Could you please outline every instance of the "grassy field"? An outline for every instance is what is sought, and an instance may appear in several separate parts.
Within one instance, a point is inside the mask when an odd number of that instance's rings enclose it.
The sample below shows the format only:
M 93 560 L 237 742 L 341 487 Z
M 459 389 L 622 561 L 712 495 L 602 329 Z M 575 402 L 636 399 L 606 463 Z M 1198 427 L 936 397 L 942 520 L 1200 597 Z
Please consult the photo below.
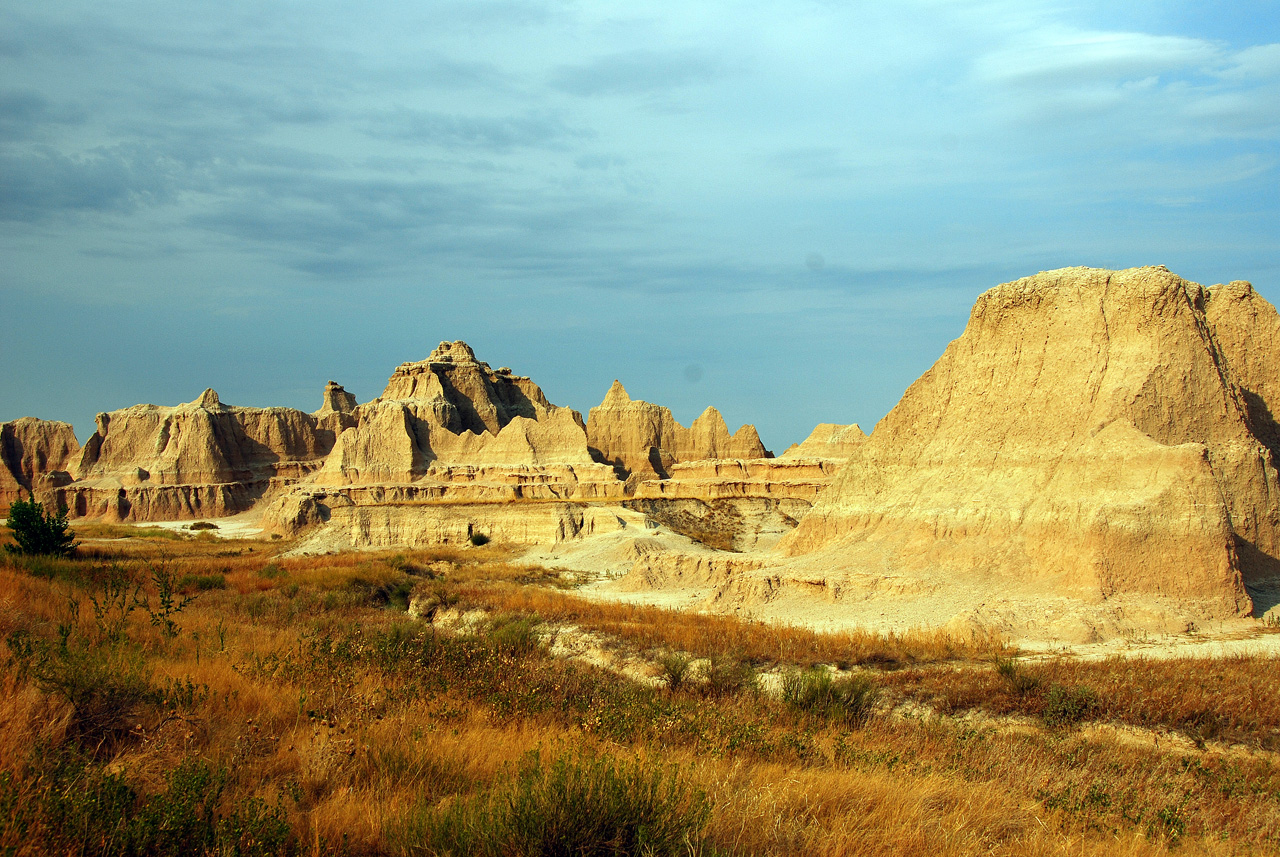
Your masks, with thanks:
M 1002 640 L 959 640 L 936 634 L 838 635 L 580 599 L 543 571 L 521 567 L 496 547 L 281 559 L 283 544 L 103 527 L 83 529 L 76 560 L 0 557 L 0 854 L 705 854 L 1264 854 L 1280 852 L 1280 698 L 1272 660 L 1021 662 Z M 651 681 L 639 681 L 549 654 L 547 641 L 571 625 L 650 665 Z M 429 614 L 484 611 L 469 633 L 449 633 L 404 612 L 412 599 Z

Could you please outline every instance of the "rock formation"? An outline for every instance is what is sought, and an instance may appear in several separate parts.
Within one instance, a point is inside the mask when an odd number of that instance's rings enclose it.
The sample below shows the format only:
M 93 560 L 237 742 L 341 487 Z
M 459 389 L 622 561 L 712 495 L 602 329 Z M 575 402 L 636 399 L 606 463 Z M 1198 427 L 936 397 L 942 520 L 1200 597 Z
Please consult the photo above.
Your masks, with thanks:
M 1276 312 L 1238 283 L 1214 293 L 1158 267 L 1115 272 L 1072 267 L 998 286 L 979 297 L 965 331 L 852 454 L 840 474 L 781 547 L 791 556 L 819 551 L 849 568 L 978 575 L 991 583 L 1039 581 L 1093 599 L 1136 592 L 1172 597 L 1198 606 L 1205 615 L 1237 615 L 1251 609 L 1242 582 L 1277 573 L 1280 486 L 1271 451 L 1251 430 L 1259 418 L 1248 404 L 1251 386 L 1264 402 L 1272 375 L 1243 354 L 1261 319 L 1272 324 Z
M 67 423 L 24 417 L 13 421 L 0 423 L 0 513 L 5 512 L 13 501 L 29 496 L 34 489 L 71 480 L 66 472 L 71 468 L 80 450 L 72 427 Z
M 823 423 L 818 425 L 802 443 L 792 445 L 779 457 L 786 459 L 815 459 L 831 461 L 845 461 L 866 441 L 867 437 L 858 424 L 844 425 Z
M 139 405 L 97 416 L 95 432 L 82 449 L 72 483 L 53 487 L 51 502 L 66 502 L 73 515 L 123 520 L 159 520 L 226 515 L 244 511 L 271 488 L 295 480 L 318 468 L 349 417 L 329 407 L 332 399 L 342 405 L 341 387 L 331 385 L 321 410 L 315 416 L 290 408 L 253 408 L 225 406 L 211 388 L 194 401 L 174 407 Z
M 587 444 L 596 460 L 612 465 L 624 473 L 644 478 L 667 478 L 673 465 L 680 462 L 714 459 L 761 459 L 772 456 L 763 446 L 754 427 L 746 424 L 731 436 L 723 418 L 715 408 L 709 407 L 687 428 L 676 422 L 668 408 L 630 398 L 622 384 L 616 379 L 601 404 L 590 410 L 587 422 Z

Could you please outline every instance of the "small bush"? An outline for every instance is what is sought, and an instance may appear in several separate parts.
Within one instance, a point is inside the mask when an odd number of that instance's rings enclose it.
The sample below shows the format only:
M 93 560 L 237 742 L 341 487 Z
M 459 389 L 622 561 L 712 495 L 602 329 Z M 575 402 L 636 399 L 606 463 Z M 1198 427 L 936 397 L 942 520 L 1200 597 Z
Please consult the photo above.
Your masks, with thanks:
M 737 658 L 726 655 L 717 655 L 706 662 L 702 671 L 704 680 L 703 691 L 707 696 L 715 698 L 733 695 L 746 690 L 754 690 L 756 686 L 756 673 L 749 664 Z
M 1084 686 L 1068 687 L 1056 684 L 1051 687 L 1046 695 L 1042 716 L 1046 725 L 1051 728 L 1059 728 L 1073 725 L 1094 715 L 1100 709 L 1100 702 L 1094 690 Z
M 536 630 L 540 621 L 537 617 L 523 616 L 516 614 L 507 614 L 496 617 L 490 622 L 489 633 L 490 644 L 497 653 L 510 657 L 525 657 L 540 649 L 540 639 Z
M 688 677 L 692 661 L 690 656 L 681 652 L 665 653 L 658 658 L 658 664 L 662 670 L 662 677 L 665 681 L 669 690 L 678 691 Z
M 55 644 L 20 630 L 11 632 L 6 640 L 10 653 L 10 665 L 19 679 L 32 681 L 42 690 L 69 703 L 73 710 L 67 734 L 86 749 L 108 751 L 128 736 L 143 709 L 163 701 L 139 653 L 116 647 L 97 647 L 81 646 L 70 641 L 67 626 L 62 626 L 60 642 Z
M 188 529 L 194 531 L 204 531 L 217 530 L 220 528 L 216 524 L 206 521 L 196 521 L 188 526 Z
M 783 675 L 782 696 L 784 702 L 794 708 L 853 726 L 863 726 L 870 717 L 880 693 L 879 687 L 871 677 L 859 674 L 836 679 L 825 669 L 818 668 L 806 671 L 793 670 Z
M 225 576 L 221 574 L 188 574 L 182 576 L 177 582 L 176 587 L 178 591 L 185 593 L 225 589 L 227 585 Z
M 999 675 L 1004 678 L 1013 692 L 1020 696 L 1027 696 L 1040 689 L 1043 682 L 1039 676 L 1029 675 L 1013 658 L 1001 658 L 996 661 L 996 670 Z
M 28 555 L 71 556 L 78 545 L 74 540 L 74 535 L 68 531 L 68 508 L 64 505 L 60 506 L 58 513 L 53 515 L 47 514 L 42 505 L 32 497 L 25 501 L 19 499 L 11 504 L 7 519 L 7 526 L 12 531 L 16 544 L 4 546 L 9 553 Z
M 28 853 L 22 846 L 38 841 L 44 847 L 40 853 L 166 857 L 207 854 L 236 855 L 292 855 L 298 849 L 281 807 L 270 808 L 255 798 L 245 798 L 220 817 L 216 810 L 228 779 L 225 771 L 198 759 L 183 759 L 168 777 L 167 789 L 144 800 L 121 775 L 109 772 L 76 752 L 39 747 L 33 752 L 22 778 L 37 787 L 22 794 L 8 772 L 0 777 L 0 853 Z
M 514 781 L 470 800 L 457 802 L 437 813 L 419 811 L 408 819 L 399 833 L 411 853 L 505 857 L 509 855 L 571 855 L 587 857 L 610 855 L 682 855 L 697 852 L 709 817 L 710 803 L 704 794 L 687 786 L 676 770 L 636 762 L 626 763 L 598 757 L 559 758 L 546 767 L 536 752 L 525 759 Z
M 489 536 L 478 532 L 473 532 L 469 538 L 469 542 L 474 546 L 482 546 L 488 544 L 490 540 Z

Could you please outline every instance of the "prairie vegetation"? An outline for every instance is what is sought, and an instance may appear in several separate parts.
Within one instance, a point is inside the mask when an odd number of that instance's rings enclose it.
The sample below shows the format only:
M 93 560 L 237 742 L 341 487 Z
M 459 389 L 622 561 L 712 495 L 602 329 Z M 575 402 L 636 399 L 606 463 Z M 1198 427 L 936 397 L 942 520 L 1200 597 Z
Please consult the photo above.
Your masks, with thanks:
M 938 634 L 834 635 L 580 599 L 545 572 L 521 567 L 495 547 L 297 558 L 279 557 L 280 544 L 85 527 L 78 558 L 0 557 L 0 854 L 705 854 L 1262 854 L 1280 851 L 1280 774 L 1274 754 L 1280 706 L 1270 660 L 1047 662 L 1025 664 L 1000 640 L 954 640 Z M 587 630 L 652 664 L 650 683 L 549 655 L 547 640 L 570 627 Z M 482 610 L 487 617 L 466 633 L 447 633 L 404 612 L 413 599 L 427 612 Z M 773 693 L 756 676 L 766 671 L 780 678 Z

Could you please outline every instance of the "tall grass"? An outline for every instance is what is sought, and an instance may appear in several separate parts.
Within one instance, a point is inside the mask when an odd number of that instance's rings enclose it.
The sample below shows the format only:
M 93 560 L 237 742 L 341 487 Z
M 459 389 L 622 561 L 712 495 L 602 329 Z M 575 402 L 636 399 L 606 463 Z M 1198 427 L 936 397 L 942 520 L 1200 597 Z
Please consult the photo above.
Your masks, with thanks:
M 0 563 L 0 662 L 0 854 L 163 853 L 179 840 L 191 854 L 288 852 L 363 855 L 534 848 L 538 830 L 562 830 L 570 843 L 584 820 L 601 819 L 588 847 L 640 848 L 640 842 L 707 854 L 1265 854 L 1280 850 L 1280 770 L 1271 756 L 1208 747 L 1227 738 L 1262 744 L 1280 708 L 1263 659 L 1151 664 L 1047 662 L 1016 667 L 1032 680 L 1022 692 L 996 669 L 989 650 L 976 659 L 955 648 L 877 649 L 896 658 L 860 671 L 881 688 L 877 711 L 910 699 L 944 714 L 982 710 L 996 718 L 846 717 L 837 691 L 807 666 L 850 658 L 852 642 L 728 620 L 585 602 L 540 587 L 536 576 L 488 550 L 273 559 L 262 545 L 179 542 L 168 558 L 173 579 L 218 573 L 227 586 L 202 590 L 176 619 L 180 633 L 170 637 L 140 609 L 100 620 L 90 603 L 112 604 L 110 564 L 161 560 L 156 541 L 148 553 L 84 560 L 75 568 L 38 578 L 27 567 Z M 619 646 L 700 655 L 734 653 L 726 662 L 789 665 L 799 676 L 785 702 L 739 688 L 722 696 L 650 688 L 594 667 L 551 658 L 536 620 L 561 623 L 568 616 L 618 629 Z M 380 586 L 401 583 L 489 608 L 493 620 L 470 635 L 447 635 L 377 599 Z M 108 748 L 84 739 L 72 695 L 57 687 L 58 670 L 81 671 L 73 686 L 101 689 L 135 676 L 137 691 Z M 1078 725 L 1107 720 L 1166 728 L 1226 724 L 1205 750 L 1118 741 Z M 1075 724 L 1044 728 L 1053 704 L 1069 712 L 1080 687 L 1096 696 Z M 57 661 L 67 653 L 98 652 L 97 665 Z M 159 588 L 143 576 L 143 596 L 155 601 Z M 1005 724 L 1002 714 L 1024 714 L 1030 719 Z M 35 666 L 47 654 L 51 677 Z

